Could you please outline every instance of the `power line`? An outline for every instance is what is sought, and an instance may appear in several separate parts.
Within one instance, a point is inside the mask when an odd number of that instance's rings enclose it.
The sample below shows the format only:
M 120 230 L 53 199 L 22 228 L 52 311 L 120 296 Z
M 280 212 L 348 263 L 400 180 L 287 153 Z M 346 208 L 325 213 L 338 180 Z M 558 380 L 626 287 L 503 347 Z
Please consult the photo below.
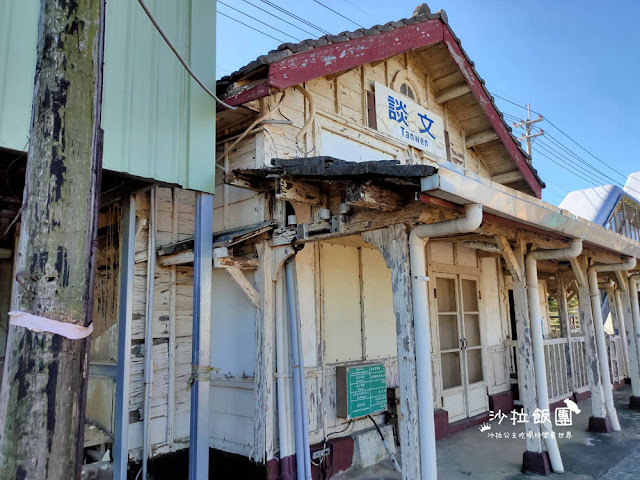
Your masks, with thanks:
M 616 173 L 626 179 L 628 177 L 615 169 L 588 150 L 579 143 L 572 138 L 550 120 L 546 117 L 546 121 L 563 135 L 580 148 L 602 164 L 609 168 Z M 517 103 L 507 99 L 501 96 L 491 92 L 492 95 L 505 101 L 522 109 L 526 109 L 526 107 Z M 532 110 L 533 113 L 540 115 L 539 113 Z
M 287 42 L 277 38 L 254 27 L 224 13 L 218 10 L 217 13 L 232 20 L 245 26 L 253 30 L 271 38 L 281 43 L 287 43 Z
M 365 27 L 351 19 L 342 14 L 326 5 L 318 0 L 312 0 L 316 3 L 322 6 L 326 9 L 329 10 L 339 16 L 356 25 L 361 28 L 365 28 Z
M 371 18 L 375 21 L 376 19 L 368 12 L 357 5 L 348 0 L 343 0 L 344 2 L 348 4 L 365 14 Z
M 262 24 L 278 32 L 288 36 L 292 38 L 297 41 L 301 41 L 301 40 L 291 35 L 290 34 L 270 25 L 258 19 L 253 16 L 246 13 L 229 5 L 225 3 L 220 0 L 218 0 L 218 3 L 222 4 L 222 5 L 250 18 L 257 22 Z
M 323 34 L 330 35 L 330 33 L 322 28 L 317 26 L 310 22 L 294 14 L 288 10 L 273 3 L 268 0 L 259 0 L 262 2 L 279 11 L 280 11 L 304 24 L 313 28 L 323 33 Z
M 280 17 L 275 14 L 252 3 L 247 0 L 243 0 L 244 2 L 265 13 L 269 15 L 302 31 L 312 36 L 313 37 L 317 37 L 317 34 L 311 32 L 287 20 Z

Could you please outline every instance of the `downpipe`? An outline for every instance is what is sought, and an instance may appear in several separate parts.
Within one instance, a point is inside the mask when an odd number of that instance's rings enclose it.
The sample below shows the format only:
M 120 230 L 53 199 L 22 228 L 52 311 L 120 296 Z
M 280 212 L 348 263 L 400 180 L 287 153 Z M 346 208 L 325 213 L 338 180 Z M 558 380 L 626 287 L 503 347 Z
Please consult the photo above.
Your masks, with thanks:
M 294 406 L 294 417 L 297 475 L 297 480 L 311 480 L 311 466 L 309 442 L 306 400 L 304 380 L 304 368 L 302 352 L 302 345 L 298 301 L 297 278 L 295 264 L 295 254 L 285 262 L 285 271 L 290 342 L 290 350 L 292 366 Z
M 636 273 L 629 276 L 629 295 L 632 312 L 632 321 L 633 329 L 630 333 L 634 335 L 637 358 L 640 363 L 640 302 L 638 296 L 638 286 L 640 282 L 640 274 Z M 634 388 L 634 382 L 632 381 L 633 396 L 640 397 L 640 384 Z
M 536 250 L 529 253 L 526 258 L 526 284 L 529 307 L 529 312 L 535 375 L 539 410 L 550 410 L 546 373 L 546 367 L 542 323 L 538 285 L 538 277 L 537 260 L 566 260 L 575 258 L 582 253 L 582 239 L 574 239 L 568 248 L 545 250 Z M 547 421 L 543 425 L 548 435 L 545 441 L 552 469 L 556 473 L 563 473 L 564 469 L 556 438 L 553 434 L 551 423 Z
M 604 327 L 604 322 L 601 307 L 602 302 L 598 285 L 598 280 L 597 276 L 598 272 L 604 272 L 627 271 L 632 269 L 636 266 L 636 261 L 635 257 L 628 257 L 623 263 L 613 264 L 605 264 L 593 265 L 587 269 L 591 303 L 592 307 L 597 348 L 601 373 L 601 377 L 604 393 L 606 411 L 614 431 L 621 431 L 620 425 L 614 403 L 613 396 L 613 388 L 611 380 Z
M 290 439 L 290 412 L 291 410 L 290 399 L 287 389 L 288 380 L 291 376 L 286 362 L 285 343 L 284 296 L 284 283 L 281 274 L 275 284 L 276 296 L 275 306 L 276 312 L 275 328 L 276 332 L 276 373 L 278 422 L 280 478 L 283 480 L 293 480 L 293 474 L 292 464 L 288 458 L 293 453 L 291 448 Z
M 428 284 L 429 280 L 426 274 L 426 257 L 425 246 L 429 238 L 451 234 L 473 232 L 481 225 L 483 216 L 481 204 L 469 204 L 465 207 L 465 216 L 452 220 L 435 223 L 418 225 L 411 230 L 409 237 L 409 244 L 415 340 L 417 381 L 419 436 L 420 440 L 421 480 L 437 480 L 436 451 L 432 379 L 430 327 L 429 323 Z

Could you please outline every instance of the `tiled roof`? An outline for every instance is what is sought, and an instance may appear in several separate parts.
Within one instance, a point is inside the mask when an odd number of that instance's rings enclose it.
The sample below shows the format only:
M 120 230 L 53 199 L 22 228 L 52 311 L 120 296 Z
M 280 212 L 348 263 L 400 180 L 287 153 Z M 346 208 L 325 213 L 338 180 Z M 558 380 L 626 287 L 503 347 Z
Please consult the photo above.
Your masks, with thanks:
M 424 22 L 435 19 L 440 19 L 446 24 L 448 20 L 446 13 L 442 10 L 432 14 L 427 4 L 421 4 L 416 9 L 412 17 L 390 22 L 383 25 L 377 25 L 366 29 L 362 28 L 354 31 L 347 31 L 334 35 L 325 35 L 316 39 L 308 39 L 298 43 L 284 43 L 277 48 L 249 63 L 233 73 L 218 80 L 218 84 L 230 84 L 255 72 L 263 67 L 297 53 L 332 44 L 341 43 L 367 36 L 372 36 L 399 28 Z
M 448 18 L 444 9 L 432 14 L 428 5 L 424 3 L 417 7 L 411 17 L 368 28 L 362 28 L 352 31 L 347 31 L 334 35 L 325 35 L 316 39 L 308 39 L 298 43 L 284 43 L 277 48 L 251 62 L 233 73 L 218 80 L 219 94 L 223 94 L 230 85 L 239 80 L 250 76 L 268 67 L 271 63 L 275 63 L 292 55 L 332 44 L 347 42 L 358 38 L 377 35 L 381 33 L 437 19 L 448 25 Z M 492 104 L 522 155 L 529 160 L 529 167 L 537 180 L 544 189 L 545 185 L 535 168 L 531 165 L 530 157 L 524 149 L 517 138 L 513 135 L 511 126 L 504 119 L 504 115 L 497 106 L 494 98 L 485 86 L 485 82 L 478 73 L 473 62 L 462 47 L 460 40 L 451 29 L 452 34 L 473 70 L 474 74 L 484 89 Z

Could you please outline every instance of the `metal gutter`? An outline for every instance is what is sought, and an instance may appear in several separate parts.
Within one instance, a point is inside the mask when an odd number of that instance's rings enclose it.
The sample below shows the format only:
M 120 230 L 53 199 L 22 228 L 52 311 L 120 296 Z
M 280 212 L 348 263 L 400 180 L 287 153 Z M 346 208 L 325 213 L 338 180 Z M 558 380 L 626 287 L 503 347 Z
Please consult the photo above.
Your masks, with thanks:
M 615 253 L 640 258 L 640 243 L 605 228 L 527 194 L 494 182 L 471 172 L 466 173 L 451 164 L 446 166 L 440 165 L 438 173 L 421 179 L 421 191 L 435 197 L 451 201 L 459 204 L 478 203 L 483 205 L 483 211 L 509 220 L 571 238 L 583 238 L 584 242 Z

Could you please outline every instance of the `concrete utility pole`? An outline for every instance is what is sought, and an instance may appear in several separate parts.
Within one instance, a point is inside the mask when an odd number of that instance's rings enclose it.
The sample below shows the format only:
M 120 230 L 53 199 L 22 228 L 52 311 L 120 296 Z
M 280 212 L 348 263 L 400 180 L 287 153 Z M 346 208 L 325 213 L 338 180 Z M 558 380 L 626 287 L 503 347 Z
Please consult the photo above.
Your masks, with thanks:
M 100 124 L 104 19 L 104 0 L 41 0 L 32 119 L 18 259 L 15 310 L 40 317 L 40 334 L 29 329 L 30 321 L 9 328 L 5 370 L 0 397 L 0 480 L 31 479 L 45 480 L 80 479 L 83 451 L 85 402 L 87 385 L 89 338 L 72 339 L 47 331 L 59 327 L 63 331 L 74 323 L 79 333 L 76 337 L 84 337 L 91 320 L 94 258 L 101 165 L 101 137 Z M 48 320 L 62 322 L 58 326 Z
M 530 103 L 526 104 L 528 112 L 527 120 L 523 120 L 517 124 L 514 122 L 512 126 L 515 128 L 520 128 L 524 127 L 526 133 L 520 136 L 521 141 L 526 143 L 527 152 L 530 158 L 531 156 L 531 149 L 532 139 L 536 137 L 544 135 L 544 132 L 541 128 L 538 133 L 534 134 L 531 133 L 533 124 L 543 121 L 544 119 L 540 114 L 537 119 L 531 120 L 531 114 Z

